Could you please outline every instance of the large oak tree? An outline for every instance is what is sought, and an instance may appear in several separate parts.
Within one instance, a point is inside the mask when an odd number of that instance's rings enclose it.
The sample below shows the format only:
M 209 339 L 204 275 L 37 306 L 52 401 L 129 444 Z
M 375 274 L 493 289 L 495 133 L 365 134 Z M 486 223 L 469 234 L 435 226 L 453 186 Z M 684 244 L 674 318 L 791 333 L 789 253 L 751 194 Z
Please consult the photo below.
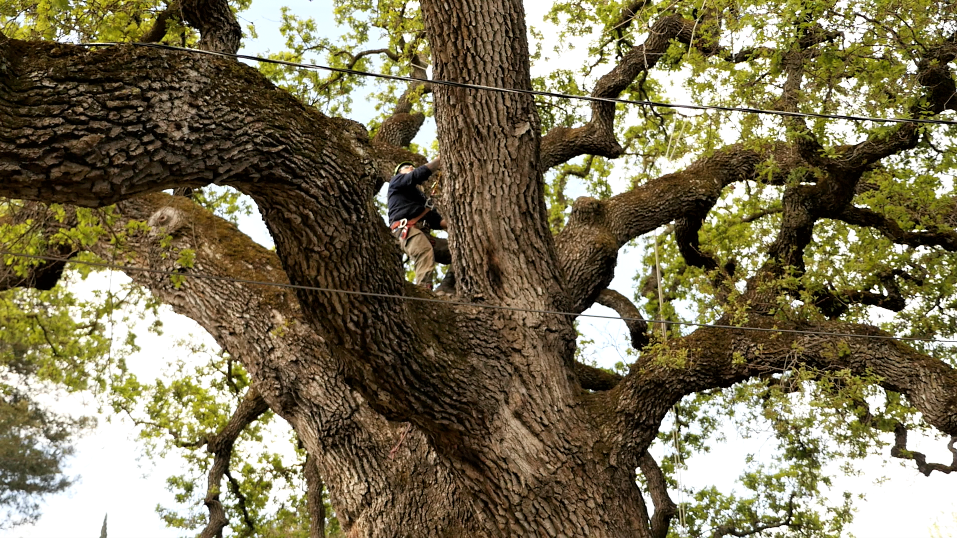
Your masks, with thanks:
M 666 536 L 677 513 L 665 468 L 648 453 L 675 403 L 734 387 L 791 442 L 789 456 L 813 468 L 817 446 L 801 434 L 814 424 L 774 414 L 802 386 L 854 422 L 834 431 L 864 445 L 880 430 L 896 433 L 892 454 L 913 459 L 922 472 L 955 470 L 906 449 L 905 406 L 919 411 L 921 423 L 957 437 L 957 378 L 950 351 L 928 342 L 901 342 L 888 336 L 953 337 L 954 278 L 949 269 L 957 243 L 949 127 L 922 123 L 837 122 L 791 115 L 765 119 L 724 111 L 680 120 L 673 111 L 622 109 L 596 100 L 585 113 L 526 93 L 482 90 L 435 81 L 524 90 L 574 79 L 567 71 L 533 79 L 525 17 L 520 0 L 433 1 L 365 8 L 376 24 L 392 31 L 384 50 L 335 50 L 350 66 L 378 53 L 416 77 L 376 129 L 325 114 L 231 57 L 127 44 L 96 49 L 0 33 L 0 197 L 94 208 L 115 203 L 123 219 L 149 221 L 151 231 L 132 235 L 122 251 L 129 266 L 240 280 L 172 279 L 161 273 L 130 272 L 158 298 L 202 325 L 249 373 L 252 384 L 227 425 L 201 442 L 218 456 L 209 479 L 218 484 L 238 430 L 270 408 L 291 423 L 308 454 L 306 478 L 325 481 L 343 529 L 356 536 Z M 567 39 L 603 24 L 582 76 L 594 98 L 658 96 L 662 80 L 689 73 L 689 99 L 781 111 L 946 119 L 957 104 L 950 63 L 957 57 L 957 24 L 949 4 L 802 2 L 653 5 L 645 2 L 558 3 L 551 14 L 568 23 Z M 422 123 L 423 94 L 430 94 L 443 161 L 440 205 L 449 222 L 456 294 L 441 299 L 404 281 L 401 255 L 373 200 L 396 163 L 411 157 L 410 142 Z M 717 325 L 651 338 L 634 302 L 609 287 L 622 248 L 666 225 L 674 235 L 665 274 L 647 282 L 673 305 L 694 303 Z M 242 37 L 235 16 L 223 0 L 179 0 L 164 11 L 139 13 L 143 41 L 177 40 L 196 28 L 200 50 L 235 53 Z M 695 532 L 742 535 L 785 527 L 822 535 L 834 530 L 809 516 L 802 499 L 817 487 L 798 481 L 764 507 L 729 518 L 715 502 L 686 527 Z M 627 316 L 637 359 L 622 376 L 576 361 L 575 316 L 598 302 Z M 158 192 L 212 184 L 232 187 L 254 199 L 276 243 L 273 253 L 186 198 Z M 617 159 L 635 178 L 626 191 L 565 201 L 565 187 L 575 174 L 600 182 Z M 682 145 L 685 167 L 657 176 L 654 158 L 666 144 Z M 209 536 L 226 523 L 216 486 L 209 489 Z M 898 313 L 884 328 L 867 324 L 868 306 Z M 339 75 L 323 82 L 326 97 L 356 84 Z M 29 286 L 57 267 L 38 265 L 36 274 L 3 285 Z M 83 246 L 111 259 L 118 249 L 102 243 Z M 297 288 L 273 288 L 248 281 L 289 282 Z M 430 83 L 421 67 L 427 56 L 433 65 Z M 86 35 L 79 18 L 71 37 Z

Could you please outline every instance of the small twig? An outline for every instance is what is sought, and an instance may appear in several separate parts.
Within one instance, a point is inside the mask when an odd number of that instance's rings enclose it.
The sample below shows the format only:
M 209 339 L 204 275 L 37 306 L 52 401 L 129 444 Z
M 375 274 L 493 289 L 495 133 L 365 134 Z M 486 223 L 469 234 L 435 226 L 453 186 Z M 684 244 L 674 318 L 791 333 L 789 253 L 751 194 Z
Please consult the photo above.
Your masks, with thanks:
M 412 426 L 410 422 L 402 433 L 398 442 L 390 451 L 389 455 L 389 459 L 392 460 L 400 447 L 403 443 Z

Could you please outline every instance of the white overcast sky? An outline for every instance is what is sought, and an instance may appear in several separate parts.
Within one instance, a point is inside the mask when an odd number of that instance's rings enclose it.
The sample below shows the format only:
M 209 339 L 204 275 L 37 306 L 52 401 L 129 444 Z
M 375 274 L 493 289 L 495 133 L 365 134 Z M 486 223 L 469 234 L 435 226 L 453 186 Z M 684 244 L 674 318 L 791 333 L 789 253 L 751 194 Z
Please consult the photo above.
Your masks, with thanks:
M 176 537 L 183 533 L 166 528 L 154 511 L 158 503 L 173 508 L 172 494 L 165 489 L 164 478 L 179 471 L 180 463 L 174 458 L 162 461 L 145 461 L 131 424 L 120 418 L 108 423 L 101 419 L 99 427 L 80 441 L 69 472 L 80 477 L 79 482 L 66 493 L 49 497 L 43 505 L 44 514 L 36 524 L 7 531 L 6 536 L 22 538 L 74 538 L 98 536 L 105 513 L 109 516 L 109 537 Z M 868 499 L 857 502 L 858 512 L 850 531 L 859 538 L 928 537 L 930 525 L 939 520 L 957 538 L 957 526 L 953 514 L 957 513 L 957 477 L 937 474 L 925 478 L 911 466 L 903 467 L 894 460 L 884 467 L 877 457 L 862 462 L 863 477 L 836 478 L 836 488 L 865 493 Z M 745 453 L 770 454 L 771 441 L 763 440 L 741 440 L 732 429 L 727 429 L 728 443 L 714 446 L 711 454 L 694 458 L 680 477 L 685 484 L 701 486 L 712 484 L 729 488 L 743 467 Z M 279 5 L 287 5 L 297 14 L 314 16 L 320 24 L 331 25 L 331 0 L 283 0 L 275 4 L 255 0 L 251 10 L 241 15 L 241 24 L 254 23 L 260 39 L 246 41 L 243 53 L 253 55 L 282 49 L 283 42 L 278 32 Z M 628 337 L 622 322 L 582 319 L 581 328 L 597 342 L 599 360 L 609 367 L 622 358 Z M 145 335 L 141 353 L 128 361 L 141 380 L 158 375 L 180 350 L 151 335 Z M 637 255 L 633 253 L 621 256 L 612 289 L 630 290 L 641 263 Z M 164 316 L 165 334 L 203 333 L 194 322 L 169 312 Z M 914 440 L 912 449 L 925 450 L 934 461 L 950 461 L 942 440 Z M 243 229 L 262 242 L 270 241 L 262 223 L 255 218 L 246 220 Z M 530 24 L 542 29 L 543 3 L 526 1 Z M 353 118 L 364 122 L 372 112 L 357 109 Z M 598 305 L 588 312 L 605 315 L 616 314 Z M 64 405 L 75 409 L 79 400 L 70 398 Z M 94 280 L 92 285 L 104 285 L 105 277 Z M 563 56 L 565 66 L 574 60 Z M 886 475 L 890 480 L 879 484 Z

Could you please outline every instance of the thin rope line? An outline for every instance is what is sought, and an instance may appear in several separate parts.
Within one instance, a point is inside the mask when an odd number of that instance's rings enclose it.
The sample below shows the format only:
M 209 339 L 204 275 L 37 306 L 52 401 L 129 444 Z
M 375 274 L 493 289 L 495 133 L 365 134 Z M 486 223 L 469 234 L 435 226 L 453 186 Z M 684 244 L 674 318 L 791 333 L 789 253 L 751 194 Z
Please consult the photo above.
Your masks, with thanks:
M 660 261 L 659 257 L 658 236 L 657 230 L 655 230 L 654 240 L 655 254 L 655 267 L 657 284 L 658 300 L 658 321 L 659 323 L 664 319 L 663 310 L 664 303 L 663 294 L 663 290 L 661 274 Z M 663 323 L 659 328 L 661 332 L 663 343 L 666 344 L 668 339 L 667 328 Z
M 613 316 L 538 309 L 529 309 L 499 305 L 453 301 L 439 299 L 329 288 L 278 282 L 260 281 L 199 273 L 188 273 L 106 263 L 47 256 L 18 253 L 0 249 L 0 255 L 6 255 L 39 260 L 79 264 L 122 271 L 139 272 L 169 276 L 190 277 L 218 281 L 267 286 L 359 296 L 424 302 L 466 307 L 518 312 L 545 314 L 623 321 L 648 321 L 639 317 Z M 824 336 L 882 340 L 920 342 L 944 344 L 957 344 L 957 339 L 938 339 L 814 331 L 795 329 L 784 329 L 740 326 L 661 320 L 661 324 L 703 328 L 814 336 Z
M 677 483 L 678 501 L 677 506 L 680 526 L 686 527 L 685 509 L 683 499 L 683 492 L 681 468 L 682 464 L 679 435 L 680 421 L 677 402 L 672 407 L 675 423 L 673 434 L 673 440 L 675 451 L 673 458 L 674 462 L 675 478 Z M 655 264 L 658 298 L 658 321 L 663 320 L 664 316 L 663 310 L 664 304 L 663 285 L 659 252 L 659 237 L 657 228 L 654 233 L 654 242 Z M 673 153 L 678 144 L 679 139 L 687 123 L 683 119 L 679 119 L 672 129 L 665 152 L 665 161 L 672 161 Z M 667 325 L 660 326 L 663 344 L 667 345 L 668 337 Z M 695 19 L 695 27 L 692 31 L 692 41 L 699 20 Z M 681 131 L 677 130 L 680 123 Z M 702 0 L 702 10 L 705 1 Z M 689 43 L 689 53 L 691 47 Z
M 735 112 L 805 118 L 835 119 L 859 122 L 898 123 L 912 123 L 946 125 L 957 125 L 957 120 L 950 120 L 919 118 L 882 118 L 863 116 L 770 110 L 751 107 L 737 107 L 718 105 L 700 105 L 669 103 L 657 101 L 576 95 L 538 90 L 498 87 L 444 80 L 426 80 L 405 76 L 383 74 L 328 66 L 317 64 L 308 64 L 265 58 L 249 55 L 192 49 L 156 43 L 135 43 L 97 42 L 76 44 L 82 47 L 109 47 L 125 45 L 169 50 L 277 64 L 300 68 L 323 70 L 338 73 L 409 82 L 423 82 L 445 86 L 508 93 L 523 94 L 564 99 L 615 104 L 622 104 L 677 109 Z
M 112 288 L 113 271 L 111 271 L 108 280 L 108 292 L 109 304 L 108 319 L 110 324 L 109 333 L 108 362 L 108 367 L 112 372 L 113 364 L 113 358 L 112 351 L 115 341 L 114 335 L 115 327 L 113 315 L 115 304 L 115 299 L 113 295 Z M 114 239 L 113 250 L 111 257 L 114 261 L 116 258 L 116 252 L 118 248 L 118 244 Z

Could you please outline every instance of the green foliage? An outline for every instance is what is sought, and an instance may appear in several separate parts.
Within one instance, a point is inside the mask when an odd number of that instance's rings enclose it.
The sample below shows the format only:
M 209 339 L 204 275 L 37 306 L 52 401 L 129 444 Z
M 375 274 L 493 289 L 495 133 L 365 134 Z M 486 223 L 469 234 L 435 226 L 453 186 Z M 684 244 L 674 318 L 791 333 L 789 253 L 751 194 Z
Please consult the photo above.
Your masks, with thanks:
M 201 189 L 193 190 L 192 197 L 195 202 L 210 211 L 234 224 L 238 224 L 238 219 L 243 216 L 248 216 L 252 214 L 253 210 L 251 199 L 233 188 L 214 185 L 210 185 Z
M 43 496 L 63 491 L 71 485 L 73 479 L 64 475 L 65 462 L 74 453 L 72 443 L 76 434 L 92 425 L 92 419 L 66 417 L 52 413 L 38 404 L 20 390 L 4 383 L 0 391 L 0 528 L 6 528 L 35 521 L 40 515 L 40 502 Z
M 22 39 L 73 40 L 80 42 L 96 41 L 125 41 L 136 40 L 150 28 L 157 15 L 163 8 L 164 2 L 156 0 L 118 0 L 114 1 L 82 0 L 78 1 L 64 0 L 12 0 L 0 4 L 0 27 L 8 36 Z
M 375 2 L 364 0 L 335 0 L 334 5 L 334 19 L 341 33 L 335 40 L 325 36 L 314 18 L 303 17 L 282 7 L 280 31 L 286 40 L 286 50 L 269 54 L 269 58 L 299 63 L 316 63 L 339 69 L 375 72 L 388 75 L 409 76 L 413 74 L 413 64 L 427 67 L 429 52 L 417 7 L 400 0 L 382 0 Z M 343 73 L 334 73 L 263 63 L 259 67 L 263 74 L 307 103 L 331 115 L 342 115 L 352 113 L 355 95 L 364 95 L 366 101 L 373 104 L 378 114 L 366 124 L 372 134 L 384 117 L 391 115 L 395 103 L 406 90 L 407 84 Z M 410 95 L 410 102 L 423 112 L 431 114 L 430 108 L 421 95 Z
M 114 412 L 129 416 L 138 427 L 147 455 L 153 458 L 180 457 L 186 464 L 185 472 L 167 478 L 167 488 L 175 494 L 176 507 L 157 506 L 157 512 L 170 527 L 197 532 L 206 526 L 208 514 L 203 502 L 206 496 L 207 475 L 215 457 L 206 448 L 207 441 L 220 432 L 249 388 L 250 379 L 247 372 L 227 354 L 209 349 L 202 345 L 181 341 L 191 356 L 191 360 L 180 359 L 169 365 L 167 373 L 154 381 L 145 384 L 129 375 L 115 386 L 110 398 Z M 310 525 L 306 504 L 302 471 L 306 455 L 286 422 L 276 422 L 274 414 L 268 412 L 242 430 L 233 449 L 229 470 L 220 486 L 220 496 L 234 536 L 307 536 Z
M 48 290 L 14 288 L 0 292 L 0 448 L 0 508 L 4 513 L 4 524 L 13 525 L 31 521 L 39 517 L 39 502 L 43 496 L 62 491 L 73 482 L 62 471 L 65 461 L 72 455 L 75 437 L 94 423 L 90 417 L 72 417 L 46 403 L 55 395 L 70 392 L 108 393 L 112 380 L 126 376 L 126 357 L 137 349 L 136 334 L 118 329 L 134 319 L 143 317 L 157 306 L 137 288 L 105 281 L 104 290 L 89 293 L 71 290 L 66 282 L 81 288 L 93 269 L 81 265 L 82 271 L 65 273 L 57 285 Z M 67 211 L 58 205 L 42 208 L 7 201 L 0 208 L 0 246 L 6 251 L 43 256 L 67 246 L 68 250 L 88 247 L 103 240 L 121 241 L 121 236 L 108 233 L 114 219 L 111 209 Z M 11 282 L 27 277 L 46 261 L 5 255 L 0 273 Z M 134 315 L 124 308 L 136 303 L 140 312 Z M 88 252 L 77 258 L 101 262 Z
M 740 384 L 731 389 L 697 394 L 687 398 L 675 408 L 681 419 L 659 433 L 659 442 L 668 456 L 662 459 L 662 468 L 672 488 L 686 495 L 684 522 L 673 527 L 673 536 L 709 536 L 721 527 L 743 532 L 766 527 L 765 536 L 838 536 L 852 519 L 852 495 L 846 491 L 834 497 L 832 475 L 835 462 L 845 461 L 843 472 L 856 473 L 853 462 L 880 450 L 886 443 L 878 433 L 891 430 L 898 420 L 912 425 L 915 416 L 894 393 L 882 396 L 874 387 L 875 380 L 856 378 L 844 372 L 830 373 L 797 370 L 786 374 L 770 376 L 766 380 Z M 744 459 L 744 470 L 737 481 L 742 488 L 728 493 L 710 485 L 695 489 L 681 483 L 678 473 L 700 454 L 709 452 L 714 445 L 724 442 L 729 419 L 741 437 L 763 439 L 761 457 L 749 453 Z M 766 454 L 771 444 L 775 446 L 771 456 Z
M 684 0 L 642 4 L 632 20 L 620 19 L 625 0 L 557 0 L 530 33 L 535 89 L 584 95 L 666 14 L 696 17 L 697 44 L 720 33 L 723 50 L 707 56 L 695 47 L 673 43 L 651 73 L 637 77 L 621 98 L 775 109 L 786 77 L 785 56 L 818 21 L 836 37 L 815 46 L 814 61 L 806 63 L 798 111 L 886 117 L 908 115 L 922 91 L 913 73 L 917 55 L 954 31 L 953 6 L 928 0 L 772 1 Z M 659 448 L 678 454 L 661 462 L 671 487 L 686 492 L 685 521 L 672 535 L 704 536 L 724 526 L 745 530 L 768 526 L 763 536 L 837 536 L 851 519 L 850 496 L 824 500 L 831 482 L 827 466 L 853 467 L 853 463 L 883 447 L 897 421 L 919 429 L 917 418 L 901 395 L 879 389 L 876 377 L 793 369 L 724 390 L 694 395 L 675 407 L 680 419 L 660 432 Z M 168 525 L 192 532 L 206 524 L 203 482 L 212 460 L 196 443 L 223 427 L 249 383 L 247 374 L 225 354 L 199 348 L 200 367 L 177 362 L 165 378 L 144 383 L 128 375 L 105 322 L 122 303 L 144 299 L 131 289 L 83 302 L 60 287 L 48 292 L 8 292 L 0 296 L 0 360 L 8 375 L 106 395 L 114 411 L 135 417 L 150 455 L 181 454 L 190 468 L 167 481 L 181 506 L 158 508 Z M 896 269 L 908 273 L 895 281 L 908 299 L 905 310 L 894 315 L 850 304 L 843 320 L 879 323 L 894 335 L 950 339 L 957 335 L 957 276 L 954 253 L 898 245 L 876 232 L 825 218 L 816 225 L 803 273 L 791 272 L 764 285 L 780 292 L 773 311 L 782 321 L 799 322 L 825 318 L 814 302 L 815 292 L 853 290 L 888 292 L 880 277 Z M 691 113 L 647 107 L 619 107 L 615 127 L 625 155 L 615 160 L 586 156 L 547 172 L 545 189 L 550 225 L 556 233 L 564 227 L 573 199 L 585 195 L 604 199 L 688 164 L 734 141 L 754 149 L 799 136 L 776 117 L 726 112 Z M 704 254 L 736 265 L 735 274 L 719 289 L 717 273 L 686 265 L 670 232 L 657 238 L 666 300 L 640 290 L 633 293 L 647 319 L 746 322 L 750 306 L 739 299 L 747 277 L 759 269 L 782 222 L 782 194 L 786 187 L 816 181 L 820 170 L 795 171 L 782 184 L 771 184 L 779 164 L 768 160 L 761 179 L 727 188 L 697 234 Z M 395 0 L 337 0 L 334 4 L 335 31 L 313 18 L 282 8 L 280 30 L 287 42 L 270 58 L 406 76 L 430 54 L 416 4 Z M 886 160 L 866 174 L 854 204 L 879 212 L 907 231 L 953 230 L 957 225 L 953 127 L 927 127 L 917 148 Z M 269 414 L 243 432 L 234 455 L 231 478 L 223 482 L 223 499 L 237 535 L 298 536 L 308 530 L 298 469 L 303 453 L 278 454 L 263 444 L 274 418 Z M 0 4 L 0 29 L 10 37 L 89 41 L 132 41 L 149 29 L 164 4 L 150 0 L 81 1 L 13 0 Z M 267 77 L 326 114 L 367 113 L 371 133 L 409 87 L 405 83 L 263 63 L 259 67 Z M 768 434 L 776 453 L 768 462 L 747 461 L 736 491 L 683 487 L 678 472 L 724 437 L 721 426 L 729 417 L 743 436 Z M 0 241 L 30 255 L 59 245 L 87 246 L 105 239 L 122 248 L 122 234 L 106 239 L 111 212 L 81 210 L 76 223 L 51 234 L 38 233 L 36 220 L 3 227 Z M 887 126 L 816 119 L 807 123 L 829 156 L 867 136 L 890 133 Z M 576 101 L 537 97 L 542 129 L 579 126 L 591 116 L 589 105 Z M 198 202 L 232 221 L 249 209 L 233 190 L 208 188 L 194 195 Z M 694 350 L 676 351 L 660 340 L 645 350 L 669 368 L 681 369 L 694 359 Z M 634 279 L 640 289 L 656 260 L 651 238 L 634 241 L 643 265 Z M 601 357 L 595 337 L 585 334 L 579 343 L 577 359 L 597 365 Z M 957 366 L 955 346 L 913 343 L 918 350 Z M 4 267 L 23 278 L 41 262 L 4 256 Z M 197 35 L 174 21 L 167 29 L 167 41 L 192 43 Z M 432 114 L 429 95 L 411 94 L 412 110 Z M 18 413 L 67 424 L 29 404 Z M 624 371 L 637 351 L 621 352 L 617 370 Z M 174 253 L 181 267 L 193 264 L 193 251 Z M 750 51 L 749 61 L 728 61 L 728 53 Z M 17 202 L 5 202 L 0 217 L 19 208 Z M 671 325 L 670 338 L 691 330 Z M 37 433 L 25 446 L 44 447 Z M 584 53 L 587 60 L 555 62 Z M 363 101 L 374 103 L 375 111 L 360 110 Z M 790 516 L 791 529 L 774 526 Z M 62 224 L 64 211 L 50 208 Z

